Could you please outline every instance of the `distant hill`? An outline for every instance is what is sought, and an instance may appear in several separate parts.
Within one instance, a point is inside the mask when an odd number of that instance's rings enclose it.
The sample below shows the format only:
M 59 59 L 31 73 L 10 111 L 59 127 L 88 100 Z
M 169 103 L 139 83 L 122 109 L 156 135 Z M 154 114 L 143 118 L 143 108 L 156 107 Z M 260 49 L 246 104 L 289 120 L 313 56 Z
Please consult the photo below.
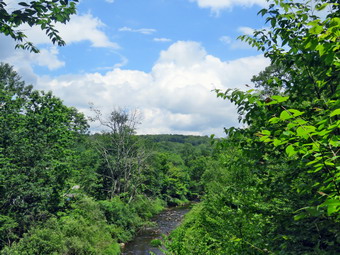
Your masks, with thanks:
M 197 146 L 201 144 L 210 144 L 210 138 L 207 136 L 199 136 L 189 135 L 169 134 L 161 134 L 157 135 L 140 135 L 140 137 L 142 137 L 147 140 L 151 142 L 159 143 L 160 142 L 169 142 L 185 144 L 192 144 L 193 146 Z
M 212 150 L 211 143 L 211 139 L 207 136 L 180 135 L 176 134 L 162 134 L 158 135 L 140 135 L 138 136 L 144 140 L 146 145 L 153 150 L 170 153 L 177 154 L 181 154 L 182 156 L 185 154 L 210 155 Z

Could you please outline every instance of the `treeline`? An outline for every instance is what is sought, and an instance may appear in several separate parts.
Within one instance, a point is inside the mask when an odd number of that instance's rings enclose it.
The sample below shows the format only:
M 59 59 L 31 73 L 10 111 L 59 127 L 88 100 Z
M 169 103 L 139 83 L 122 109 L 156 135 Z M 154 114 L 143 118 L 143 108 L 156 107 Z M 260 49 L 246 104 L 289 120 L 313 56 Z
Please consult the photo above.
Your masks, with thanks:
M 227 137 L 215 143 L 216 168 L 206 171 L 206 193 L 199 204 L 194 207 L 180 227 L 171 234 L 167 244 L 169 254 L 285 254 L 326 254 L 330 255 L 340 254 L 340 171 L 339 167 L 340 127 L 340 91 L 339 87 L 340 75 L 339 49 L 340 43 L 340 2 L 322 0 L 299 3 L 294 1 L 277 1 L 259 13 L 265 17 L 271 29 L 255 31 L 253 37 L 242 36 L 241 38 L 260 50 L 271 60 L 271 66 L 252 79 L 256 88 L 245 92 L 239 90 L 217 91 L 217 96 L 235 103 L 245 128 L 231 128 L 226 131 Z
M 210 138 L 204 137 L 180 136 L 171 135 L 145 136 L 136 136 L 137 121 L 135 113 L 117 109 L 105 117 L 94 107 L 92 121 L 99 121 L 104 131 L 99 134 L 88 134 L 88 120 L 75 109 L 65 106 L 62 101 L 50 92 L 37 91 L 31 86 L 25 84 L 9 64 L 0 64 L 0 228 L 0 254 L 18 255 L 47 254 L 120 254 L 120 244 L 131 240 L 139 229 L 150 224 L 150 218 L 168 206 L 179 205 L 198 198 L 203 194 L 202 174 L 211 158 Z

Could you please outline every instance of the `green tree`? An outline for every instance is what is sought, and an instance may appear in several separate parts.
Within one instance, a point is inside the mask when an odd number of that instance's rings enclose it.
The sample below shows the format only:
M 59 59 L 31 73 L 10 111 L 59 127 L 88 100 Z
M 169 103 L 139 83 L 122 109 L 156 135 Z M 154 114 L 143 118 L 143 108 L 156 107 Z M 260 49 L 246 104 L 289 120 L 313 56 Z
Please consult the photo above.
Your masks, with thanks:
M 260 14 L 267 16 L 267 21 L 271 26 L 270 30 L 255 31 L 254 37 L 242 36 L 241 38 L 264 52 L 265 56 L 271 59 L 272 66 L 280 66 L 286 77 L 273 72 L 267 77 L 263 74 L 261 84 L 264 88 L 273 87 L 282 88 L 282 93 L 263 99 L 261 90 L 252 90 L 245 92 L 233 90 L 217 95 L 229 99 L 238 106 L 239 113 L 243 114 L 243 121 L 249 125 L 248 134 L 250 140 L 268 144 L 264 147 L 274 152 L 267 154 L 274 159 L 276 152 L 288 155 L 287 161 L 292 165 L 285 170 L 289 174 L 282 180 L 282 184 L 294 191 L 303 202 L 291 216 L 296 220 L 304 220 L 305 225 L 309 226 L 318 236 L 313 235 L 312 231 L 307 232 L 296 230 L 296 234 L 288 238 L 287 243 L 292 243 L 302 237 L 303 233 L 316 241 L 311 243 L 305 240 L 299 249 L 307 249 L 322 250 L 331 254 L 337 251 L 340 207 L 339 170 L 339 116 L 340 95 L 339 90 L 340 66 L 339 62 L 340 32 L 339 3 L 332 1 L 307 1 L 303 4 L 292 1 L 276 1 L 267 9 L 260 10 Z M 326 17 L 317 16 L 320 12 L 328 10 Z
M 19 42 L 15 47 L 18 48 L 27 49 L 34 52 L 40 51 L 30 42 L 26 41 L 27 35 L 20 29 L 20 25 L 25 24 L 31 26 L 39 26 L 44 31 L 54 44 L 61 46 L 65 45 L 65 43 L 59 35 L 55 27 L 55 23 L 65 23 L 69 21 L 71 15 L 76 13 L 76 4 L 79 0 L 38 0 L 29 2 L 25 1 L 19 2 L 16 10 L 9 10 L 6 3 L 4 1 L 0 1 L 0 32 L 10 37 Z
M 26 86 L 8 64 L 0 64 L 0 126 L 1 132 L 0 137 L 0 214 L 10 218 L 5 218 L 8 226 L 17 226 L 16 232 L 19 236 L 28 229 L 34 221 L 44 220 L 57 211 L 62 206 L 65 199 L 63 195 L 68 188 L 67 180 L 73 175 L 75 155 L 73 148 L 79 134 L 86 132 L 87 126 L 86 119 L 73 108 L 66 107 L 59 98 L 54 97 L 51 92 L 46 93 L 32 90 L 31 86 Z M 17 223 L 12 223 L 11 219 Z
M 217 91 L 217 95 L 236 104 L 241 121 L 246 124 L 247 128 L 232 128 L 227 130 L 227 138 L 219 141 L 216 145 L 219 168 L 214 171 L 206 171 L 203 178 L 206 185 L 207 194 L 202 203 L 198 206 L 174 235 L 169 245 L 170 249 L 177 254 L 339 254 L 340 209 L 339 176 L 339 110 L 340 100 L 339 85 L 340 65 L 339 61 L 340 35 L 339 2 L 326 0 L 297 2 L 277 0 L 266 9 L 261 10 L 259 14 L 266 15 L 270 29 L 255 31 L 254 36 L 242 36 L 241 38 L 262 51 L 271 61 L 272 65 L 259 75 L 253 78 L 257 89 L 245 92 L 239 90 Z
M 274 106 L 266 126 L 257 128 L 264 129 L 259 135 L 264 142 L 271 143 L 278 149 L 284 148 L 289 157 L 303 156 L 306 160 L 305 164 L 309 169 L 306 174 L 306 178 L 313 178 L 312 175 L 318 176 L 320 181 L 311 187 L 303 188 L 302 192 L 311 193 L 315 188 L 326 196 L 321 197 L 315 193 L 315 201 L 311 204 L 327 206 L 329 215 L 340 211 L 340 196 L 338 159 L 339 135 L 339 118 L 340 92 L 339 88 L 340 68 L 339 50 L 340 46 L 340 31 L 339 4 L 332 1 L 308 1 L 304 5 L 292 2 L 275 1 L 284 10 L 282 11 L 272 4 L 268 10 L 264 9 L 260 13 L 268 16 L 267 21 L 271 23 L 272 29 L 267 33 L 260 31 L 254 32 L 254 38 L 242 37 L 247 41 L 263 50 L 274 64 L 281 63 L 284 69 L 288 73 L 290 78 L 288 81 L 283 79 L 278 80 L 285 89 L 284 96 L 273 96 L 270 102 L 265 102 L 255 99 L 256 103 L 268 112 L 268 108 Z M 316 15 L 327 7 L 330 11 L 324 19 Z M 283 47 L 288 45 L 288 51 Z M 269 78 L 266 83 L 272 83 Z

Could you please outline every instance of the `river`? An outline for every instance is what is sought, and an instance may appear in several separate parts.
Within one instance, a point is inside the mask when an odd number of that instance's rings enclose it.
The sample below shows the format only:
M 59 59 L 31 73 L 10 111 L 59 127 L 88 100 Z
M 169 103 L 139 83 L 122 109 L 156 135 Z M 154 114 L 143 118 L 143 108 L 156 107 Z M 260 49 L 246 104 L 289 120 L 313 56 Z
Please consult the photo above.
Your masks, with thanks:
M 152 252 L 157 255 L 165 254 L 157 247 L 152 247 L 150 243 L 153 239 L 161 239 L 162 234 L 168 234 L 179 225 L 185 214 L 190 210 L 190 206 L 182 206 L 180 207 L 168 208 L 152 219 L 156 224 L 156 226 L 152 228 L 145 228 L 141 230 L 135 238 L 135 239 L 126 244 L 126 245 L 122 251 L 122 255 L 148 255 Z

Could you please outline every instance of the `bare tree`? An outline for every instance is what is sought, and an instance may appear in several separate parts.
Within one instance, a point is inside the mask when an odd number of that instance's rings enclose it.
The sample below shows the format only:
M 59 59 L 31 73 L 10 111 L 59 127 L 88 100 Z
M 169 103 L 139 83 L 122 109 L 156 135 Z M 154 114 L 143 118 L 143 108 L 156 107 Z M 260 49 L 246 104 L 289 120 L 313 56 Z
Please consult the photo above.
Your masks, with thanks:
M 138 189 L 142 182 L 142 172 L 145 167 L 146 155 L 144 148 L 140 143 L 140 139 L 136 135 L 136 129 L 141 119 L 139 112 L 135 110 L 133 111 L 129 111 L 119 108 L 113 110 L 105 117 L 100 110 L 91 105 L 91 110 L 94 114 L 94 117 L 90 117 L 90 121 L 98 121 L 103 129 L 102 135 L 95 140 L 95 145 L 102 158 L 103 162 L 101 170 L 99 174 L 102 176 L 103 184 L 103 190 L 105 193 L 107 198 L 111 198 L 116 195 L 124 196 L 130 202 L 138 192 Z

